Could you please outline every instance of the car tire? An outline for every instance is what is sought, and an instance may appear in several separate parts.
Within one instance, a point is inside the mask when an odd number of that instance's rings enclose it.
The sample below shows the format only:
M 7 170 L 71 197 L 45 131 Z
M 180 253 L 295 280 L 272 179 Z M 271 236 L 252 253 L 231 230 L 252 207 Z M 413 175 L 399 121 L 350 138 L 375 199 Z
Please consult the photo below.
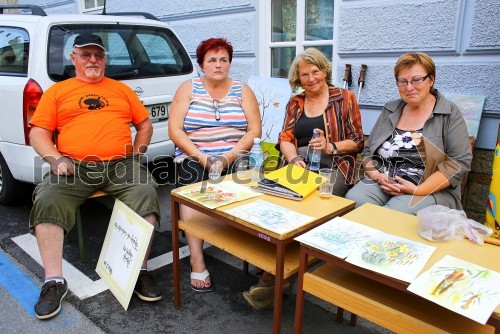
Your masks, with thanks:
M 18 199 L 22 189 L 24 189 L 24 185 L 20 182 L 14 179 L 3 156 L 0 153 L 0 205 L 10 205 L 14 203 Z

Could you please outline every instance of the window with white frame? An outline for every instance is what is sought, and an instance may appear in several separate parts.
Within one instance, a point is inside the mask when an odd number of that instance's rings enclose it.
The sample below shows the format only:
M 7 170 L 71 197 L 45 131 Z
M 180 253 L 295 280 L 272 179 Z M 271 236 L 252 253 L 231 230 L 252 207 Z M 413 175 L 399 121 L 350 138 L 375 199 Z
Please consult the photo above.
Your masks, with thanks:
M 82 12 L 90 12 L 98 10 L 100 10 L 104 7 L 105 1 L 106 0 L 80 0 L 80 5 L 82 9 Z
M 334 10 L 334 0 L 273 0 L 264 2 L 265 11 L 267 31 L 263 32 L 267 35 L 265 50 L 264 49 L 265 60 L 260 63 L 265 65 L 264 74 L 273 77 L 279 77 L 286 78 L 293 60 L 298 53 L 309 47 L 314 47 L 323 52 L 328 59 L 332 60 L 333 54 Z

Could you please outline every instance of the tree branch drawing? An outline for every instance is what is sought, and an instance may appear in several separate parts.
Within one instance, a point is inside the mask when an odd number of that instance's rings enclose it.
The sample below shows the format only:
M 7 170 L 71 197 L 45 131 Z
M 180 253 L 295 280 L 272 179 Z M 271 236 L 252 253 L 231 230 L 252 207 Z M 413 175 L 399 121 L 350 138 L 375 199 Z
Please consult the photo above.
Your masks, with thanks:
M 277 121 L 274 121 L 272 117 L 269 116 L 269 109 L 272 105 L 274 108 L 278 108 L 280 103 L 277 99 L 277 93 L 273 92 L 267 95 L 261 85 L 255 87 L 255 94 L 257 99 L 261 114 L 262 129 L 265 129 L 265 134 L 263 134 L 262 139 L 263 142 L 269 141 L 274 127 L 277 123 Z

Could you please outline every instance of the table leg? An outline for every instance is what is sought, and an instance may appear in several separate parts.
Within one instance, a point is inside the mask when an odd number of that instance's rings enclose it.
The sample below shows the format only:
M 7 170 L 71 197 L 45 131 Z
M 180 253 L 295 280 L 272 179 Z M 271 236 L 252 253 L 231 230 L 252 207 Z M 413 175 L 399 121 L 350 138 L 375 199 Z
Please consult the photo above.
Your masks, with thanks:
M 247 261 L 243 261 L 243 271 L 247 276 L 249 273 L 249 265 Z
M 294 326 L 294 334 L 302 334 L 302 324 L 303 318 L 304 304 L 305 294 L 303 288 L 304 274 L 306 270 L 308 261 L 308 255 L 303 249 L 301 245 L 301 249 L 299 261 L 299 269 L 297 287 L 297 294 L 295 315 Z
M 179 226 L 178 222 L 179 218 L 179 203 L 172 199 L 171 206 L 172 232 L 172 243 L 173 265 L 174 294 L 174 304 L 175 308 L 180 308 L 181 304 L 180 287 L 180 270 L 179 247 Z
M 338 323 L 342 323 L 343 321 L 344 309 L 340 307 L 337 308 L 336 320 Z
M 280 242 L 276 245 L 276 265 L 275 288 L 274 303 L 273 326 L 273 333 L 277 334 L 280 333 L 281 328 L 282 312 L 283 295 L 284 271 L 285 247 L 284 243 Z
M 356 326 L 358 317 L 356 314 L 352 313 L 351 312 L 350 319 L 350 326 Z

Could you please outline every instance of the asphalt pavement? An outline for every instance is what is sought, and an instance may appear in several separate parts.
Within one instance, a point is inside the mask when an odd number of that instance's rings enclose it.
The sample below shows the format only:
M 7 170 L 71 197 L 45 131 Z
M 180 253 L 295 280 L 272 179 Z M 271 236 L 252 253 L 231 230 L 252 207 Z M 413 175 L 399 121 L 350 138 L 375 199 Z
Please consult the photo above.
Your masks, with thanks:
M 76 229 L 69 234 L 70 238 L 64 245 L 64 274 L 68 282 L 70 291 L 64 300 L 61 313 L 52 319 L 43 321 L 36 319 L 33 309 L 43 281 L 43 270 L 36 245 L 35 238 L 28 233 L 28 219 L 31 206 L 28 193 L 26 201 L 9 207 L 0 206 L 0 303 L 0 333 L 201 333 L 272 333 L 273 311 L 255 311 L 243 300 L 242 293 L 258 281 L 257 268 L 250 266 L 251 274 L 247 275 L 241 270 L 242 261 L 214 247 L 205 248 L 206 260 L 215 288 L 214 292 L 201 294 L 193 292 L 189 285 L 189 261 L 185 247 L 182 252 L 185 256 L 181 261 L 181 286 L 182 308 L 175 309 L 173 303 L 173 288 L 171 254 L 170 191 L 174 188 L 171 184 L 171 170 L 157 170 L 155 175 L 160 181 L 159 195 L 162 214 L 159 230 L 154 232 L 154 242 L 150 257 L 149 267 L 154 278 L 163 292 L 163 299 L 154 303 L 146 303 L 133 296 L 126 311 L 99 278 L 95 270 L 114 202 L 110 197 L 87 200 L 81 207 L 86 254 L 86 262 L 80 262 Z M 391 333 L 361 318 L 355 327 L 349 325 L 346 318 L 341 324 L 335 321 L 336 306 L 308 297 L 305 304 L 303 333 Z M 283 298 L 283 310 L 282 333 L 292 333 L 295 309 L 295 294 Z

